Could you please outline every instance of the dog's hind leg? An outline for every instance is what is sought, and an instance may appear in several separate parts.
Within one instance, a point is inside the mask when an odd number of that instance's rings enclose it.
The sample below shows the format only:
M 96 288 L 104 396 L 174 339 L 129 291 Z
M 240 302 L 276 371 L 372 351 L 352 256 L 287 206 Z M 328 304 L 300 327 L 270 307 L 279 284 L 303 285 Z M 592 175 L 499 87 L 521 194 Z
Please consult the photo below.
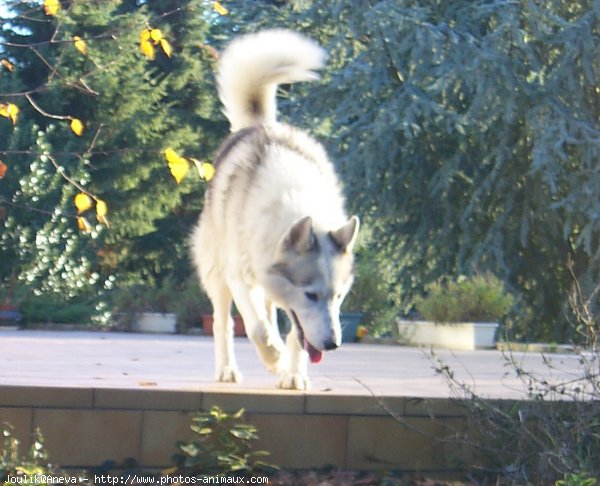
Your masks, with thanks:
M 257 349 L 260 358 L 269 371 L 278 374 L 287 369 L 289 360 L 287 350 L 279 333 L 276 319 L 273 323 L 272 318 L 276 313 L 275 307 L 265 299 L 264 290 L 260 287 L 248 288 L 240 279 L 230 285 L 235 303 L 243 317 L 246 333 Z
M 213 327 L 215 358 L 215 377 L 217 381 L 224 382 L 233 382 L 238 383 L 242 381 L 242 376 L 238 369 L 234 351 L 234 324 L 230 314 L 232 299 L 231 293 L 225 284 L 220 282 L 213 282 L 212 285 L 207 285 L 206 289 L 213 307 Z

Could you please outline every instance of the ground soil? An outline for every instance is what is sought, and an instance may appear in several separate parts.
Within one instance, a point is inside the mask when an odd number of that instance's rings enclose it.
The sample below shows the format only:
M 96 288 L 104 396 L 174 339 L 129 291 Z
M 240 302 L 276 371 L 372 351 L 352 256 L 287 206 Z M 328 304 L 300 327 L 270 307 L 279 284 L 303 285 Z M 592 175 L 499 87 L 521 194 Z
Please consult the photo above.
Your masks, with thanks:
M 455 486 L 467 484 L 463 482 L 450 482 L 441 480 L 426 478 L 418 475 L 377 473 L 349 471 L 341 471 L 333 470 L 331 471 L 280 471 L 271 477 L 269 485 L 286 486 Z

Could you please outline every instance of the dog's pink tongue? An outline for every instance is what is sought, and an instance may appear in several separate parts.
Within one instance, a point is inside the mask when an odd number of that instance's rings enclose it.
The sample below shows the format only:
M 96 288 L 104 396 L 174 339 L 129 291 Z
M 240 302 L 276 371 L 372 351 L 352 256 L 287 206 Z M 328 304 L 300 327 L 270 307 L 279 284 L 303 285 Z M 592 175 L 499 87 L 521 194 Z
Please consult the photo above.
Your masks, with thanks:
M 322 361 L 323 353 L 323 352 L 318 350 L 315 348 L 305 339 L 304 343 L 305 347 L 305 350 L 308 352 L 311 363 L 316 364 L 320 363 Z

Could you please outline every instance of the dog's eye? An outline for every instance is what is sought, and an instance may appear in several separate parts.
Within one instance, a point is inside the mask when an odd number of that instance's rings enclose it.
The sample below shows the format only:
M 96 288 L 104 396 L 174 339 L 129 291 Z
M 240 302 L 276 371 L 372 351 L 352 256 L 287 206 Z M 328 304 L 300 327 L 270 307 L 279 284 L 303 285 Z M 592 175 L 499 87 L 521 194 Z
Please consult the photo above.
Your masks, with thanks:
M 309 300 L 313 302 L 317 302 L 319 299 L 318 294 L 313 292 L 305 292 L 305 297 Z

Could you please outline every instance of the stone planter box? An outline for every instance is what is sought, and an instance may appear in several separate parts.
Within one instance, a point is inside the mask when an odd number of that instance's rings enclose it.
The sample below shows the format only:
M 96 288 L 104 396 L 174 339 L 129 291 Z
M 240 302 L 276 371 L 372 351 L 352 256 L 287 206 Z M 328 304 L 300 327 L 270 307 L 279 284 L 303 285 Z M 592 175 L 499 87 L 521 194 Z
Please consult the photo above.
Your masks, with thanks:
M 160 333 L 164 333 L 171 334 L 176 332 L 176 314 L 170 313 L 140 312 L 142 313 L 136 313 L 131 323 L 131 330 L 137 332 Z
M 470 350 L 491 348 L 495 347 L 498 323 L 455 323 L 449 324 L 426 321 L 416 321 L 398 320 L 398 330 L 400 342 L 420 346 L 460 350 Z

